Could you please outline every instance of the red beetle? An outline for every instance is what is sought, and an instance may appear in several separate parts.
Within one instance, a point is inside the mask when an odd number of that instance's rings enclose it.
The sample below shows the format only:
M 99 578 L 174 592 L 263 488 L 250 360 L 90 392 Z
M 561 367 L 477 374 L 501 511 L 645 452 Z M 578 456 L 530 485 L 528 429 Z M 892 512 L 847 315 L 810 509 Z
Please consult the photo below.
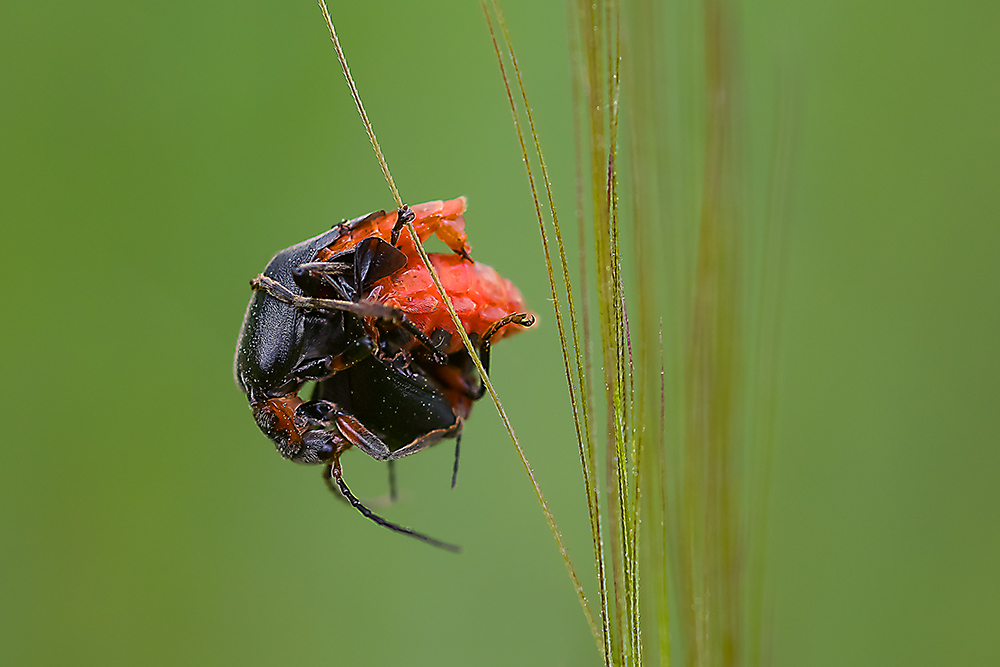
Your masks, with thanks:
M 375 516 L 352 495 L 341 477 L 339 456 L 354 445 L 379 460 L 393 461 L 446 438 L 456 438 L 456 471 L 461 426 L 484 388 L 409 233 L 401 233 L 400 214 L 410 216 L 421 243 L 435 233 L 454 253 L 431 253 L 430 259 L 455 307 L 461 323 L 487 367 L 491 343 L 534 323 L 517 288 L 488 266 L 472 261 L 464 227 L 465 197 L 452 200 L 431 202 L 387 213 L 380 211 L 345 222 L 330 231 L 278 253 L 265 271 L 251 283 L 256 292 L 247 310 L 238 346 L 235 371 L 238 383 L 250 400 L 257 423 L 275 443 L 283 456 L 303 463 L 325 463 L 324 479 L 363 513 L 380 524 L 440 546 L 449 546 Z M 304 403 L 297 391 L 309 380 L 318 382 L 311 400 Z
M 410 207 L 414 215 L 413 225 L 422 243 L 434 234 L 456 253 L 429 253 L 430 260 L 452 302 L 464 329 L 469 335 L 481 338 L 494 323 L 509 315 L 527 311 L 519 289 L 488 265 L 472 261 L 465 231 L 466 197 L 459 197 L 453 200 L 428 202 Z M 439 350 L 450 355 L 462 348 L 462 342 L 429 274 L 419 257 L 409 233 L 402 233 L 394 245 L 407 256 L 406 266 L 374 283 L 366 298 L 397 308 L 428 337 L 438 330 L 446 332 L 451 340 Z M 354 246 L 365 238 L 374 236 L 391 241 L 397 221 L 397 212 L 379 211 L 345 224 L 345 233 L 326 249 L 318 253 L 316 261 L 323 261 Z M 515 327 L 506 327 L 493 336 L 494 342 L 521 329 Z
M 481 353 L 488 368 L 489 345 L 532 325 L 535 319 L 528 311 L 518 288 L 488 265 L 473 261 L 465 229 L 466 197 L 427 202 L 409 207 L 414 216 L 412 223 L 421 243 L 436 234 L 454 253 L 429 253 L 429 259 L 453 305 L 464 329 L 475 344 L 487 342 Z M 438 342 L 437 350 L 451 356 L 463 350 L 463 343 L 429 273 L 417 253 L 409 233 L 401 233 L 394 243 L 406 256 L 406 265 L 373 284 L 365 299 L 398 309 L 424 335 Z M 391 241 L 397 228 L 398 212 L 379 211 L 343 224 L 345 232 L 337 241 L 318 253 L 316 261 L 324 261 L 373 236 Z M 422 362 L 423 369 L 437 378 L 460 416 L 467 419 L 471 407 L 469 379 L 471 360 L 444 363 Z M 421 351 L 419 341 L 413 339 L 408 346 L 423 362 L 426 355 Z M 369 318 L 369 327 L 377 339 L 379 331 L 375 318 Z M 480 384 L 472 400 L 482 397 L 482 388 Z

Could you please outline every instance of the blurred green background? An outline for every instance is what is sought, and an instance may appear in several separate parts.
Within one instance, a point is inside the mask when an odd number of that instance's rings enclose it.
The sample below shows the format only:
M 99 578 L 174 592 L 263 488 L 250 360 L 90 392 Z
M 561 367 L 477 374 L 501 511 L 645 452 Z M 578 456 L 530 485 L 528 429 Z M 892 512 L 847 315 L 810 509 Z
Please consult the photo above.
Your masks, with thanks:
M 37 664 L 598 664 L 597 653 L 525 475 L 491 405 L 480 404 L 466 430 L 458 488 L 448 489 L 451 449 L 444 446 L 400 462 L 403 501 L 385 514 L 465 547 L 458 558 L 380 529 L 329 497 L 316 470 L 284 462 L 258 431 L 231 377 L 231 358 L 251 279 L 275 251 L 350 217 L 393 205 L 351 103 L 317 7 L 311 2 L 219 2 L 3 3 L 0 9 L 0 215 L 5 273 L 0 435 L 0 664 Z M 799 108 L 783 324 L 779 427 L 770 547 L 775 665 L 996 664 L 1000 661 L 1000 393 L 1000 265 L 999 9 L 986 3 L 852 2 L 802 7 L 771 3 L 746 11 L 748 64 L 762 68 L 792 62 Z M 494 378 L 582 572 L 588 576 L 589 536 L 570 417 L 537 234 L 509 115 L 478 2 L 336 3 L 330 8 L 404 200 L 415 202 L 466 194 L 475 255 L 514 279 L 544 325 L 497 347 Z M 564 8 L 558 3 L 505 2 L 559 193 L 572 194 L 572 163 Z M 385 469 L 354 451 L 344 459 L 349 482 L 366 499 L 385 493 Z

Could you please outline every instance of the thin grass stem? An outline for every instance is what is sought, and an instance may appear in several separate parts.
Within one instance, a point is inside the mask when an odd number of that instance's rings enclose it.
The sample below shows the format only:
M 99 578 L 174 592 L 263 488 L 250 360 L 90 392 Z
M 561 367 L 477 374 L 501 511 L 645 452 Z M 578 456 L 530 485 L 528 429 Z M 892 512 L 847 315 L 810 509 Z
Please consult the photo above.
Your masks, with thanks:
M 549 278 L 568 387 L 574 418 L 584 477 L 600 592 L 605 657 L 610 655 L 606 577 L 604 571 L 604 553 L 597 480 L 588 397 L 590 390 L 580 337 L 578 320 L 564 241 L 547 168 L 523 79 L 509 31 L 498 3 L 493 0 L 492 5 L 505 42 L 517 83 L 541 173 L 547 203 L 551 214 L 568 309 L 576 369 L 576 385 L 572 374 L 563 316 L 555 280 L 548 237 L 519 117 L 501 55 L 491 26 L 491 32 L 520 144 L 538 221 Z
M 451 299 L 445 290 L 411 222 L 407 222 L 406 227 L 413 240 L 415 247 L 435 286 L 477 370 L 486 389 L 494 403 L 530 480 L 547 522 L 553 534 L 570 576 L 579 595 L 592 632 L 598 638 L 597 631 L 583 589 L 557 525 L 506 413 L 479 357 L 453 306 Z M 338 39 L 334 24 L 324 0 L 318 0 L 347 82 L 385 178 L 398 208 L 403 208 L 403 203 L 366 112 L 347 63 L 346 57 Z
M 581 409 L 576 397 L 576 388 L 570 368 L 563 317 L 556 285 L 548 238 L 545 228 L 537 189 L 531 169 L 525 141 L 502 55 L 485 0 L 480 1 L 487 23 L 510 105 L 524 161 L 541 234 L 544 253 L 563 356 L 578 442 L 581 450 L 591 523 L 597 526 L 597 535 L 599 535 L 599 510 L 595 512 L 596 502 L 592 503 L 591 498 L 596 492 L 596 480 L 592 467 L 588 474 L 583 442 L 590 442 L 589 419 L 585 403 Z M 578 587 L 581 602 L 589 625 L 600 650 L 606 662 L 609 654 L 604 642 L 608 635 L 607 631 L 598 631 L 582 588 Z M 517 67 L 512 45 L 498 5 L 494 1 L 493 8 L 505 37 L 507 47 L 516 71 Z M 559 234 L 559 248 L 563 263 L 564 278 L 567 274 L 563 245 Z M 556 215 L 546 175 L 546 184 L 550 207 L 555 220 Z M 606 596 L 602 589 L 602 619 L 606 619 Z M 536 132 L 532 124 L 532 132 L 539 155 L 541 154 Z M 571 318 L 575 332 L 575 311 L 571 311 Z M 599 539 L 596 548 L 602 548 Z M 571 295 L 571 290 L 567 281 L 567 289 Z M 526 108 L 530 108 L 525 101 Z
M 394 182 L 370 121 L 364 108 L 362 100 L 350 71 L 346 57 L 339 40 L 334 24 L 328 10 L 325 0 L 317 0 L 330 33 L 331 38 L 353 99 L 356 105 L 385 179 L 391 191 L 394 200 L 398 209 L 403 207 L 403 202 Z

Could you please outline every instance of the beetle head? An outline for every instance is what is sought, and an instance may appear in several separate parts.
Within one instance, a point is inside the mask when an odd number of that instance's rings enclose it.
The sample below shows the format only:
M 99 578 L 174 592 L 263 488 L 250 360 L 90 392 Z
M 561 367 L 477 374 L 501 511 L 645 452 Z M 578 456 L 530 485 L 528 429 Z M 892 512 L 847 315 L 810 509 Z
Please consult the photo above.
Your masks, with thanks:
M 316 464 L 330 459 L 343 439 L 336 431 L 327 431 L 322 428 L 323 422 L 314 415 L 310 414 L 314 410 L 302 409 L 307 405 L 294 393 L 280 397 L 267 399 L 252 406 L 254 418 L 260 428 L 272 441 L 283 457 L 304 464 Z

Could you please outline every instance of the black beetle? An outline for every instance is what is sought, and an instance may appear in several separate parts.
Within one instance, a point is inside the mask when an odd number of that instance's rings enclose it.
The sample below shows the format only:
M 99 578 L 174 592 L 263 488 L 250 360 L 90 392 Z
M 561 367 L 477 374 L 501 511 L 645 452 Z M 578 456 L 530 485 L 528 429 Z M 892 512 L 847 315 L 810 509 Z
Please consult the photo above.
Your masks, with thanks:
M 375 353 L 317 384 L 312 395 L 312 404 L 335 407 L 341 416 L 348 415 L 364 427 L 364 436 L 352 438 L 358 446 L 378 460 L 387 460 L 390 466 L 390 495 L 396 496 L 392 464 L 394 460 L 417 452 L 444 439 L 456 438 L 452 488 L 457 474 L 462 428 L 472 403 L 484 395 L 485 387 L 477 378 L 474 364 L 466 351 L 462 350 L 449 356 L 446 364 L 440 364 L 427 358 L 402 352 L 390 359 Z M 370 511 L 350 491 L 343 480 L 339 457 L 343 450 L 338 448 L 324 467 L 324 479 L 331 491 L 339 493 L 367 517 L 384 526 L 450 550 L 457 548 L 388 521 Z M 516 313 L 503 318 L 489 328 L 477 346 L 477 351 L 488 373 L 491 338 L 503 327 L 511 323 L 530 327 L 535 319 L 528 314 Z M 358 428 L 352 421 L 346 428 Z
M 358 419 L 323 396 L 319 387 L 312 401 L 304 402 L 297 393 L 306 382 L 323 380 L 366 360 L 374 372 L 346 375 L 344 381 L 396 380 L 398 402 L 415 401 L 423 408 L 451 421 L 441 436 L 424 438 L 426 445 L 443 437 L 456 437 L 462 426 L 443 393 L 416 371 L 405 371 L 407 354 L 400 352 L 392 370 L 374 356 L 377 352 L 360 318 L 368 317 L 405 330 L 431 348 L 431 358 L 446 364 L 448 359 L 433 349 L 433 344 L 396 309 L 359 300 L 373 283 L 405 266 L 406 256 L 392 245 L 376 237 L 365 238 L 353 248 L 320 263 L 314 262 L 319 251 L 332 245 L 352 225 L 363 224 L 369 216 L 363 216 L 276 253 L 261 275 L 250 282 L 254 293 L 248 305 L 238 339 L 234 367 L 235 380 L 248 399 L 256 422 L 284 457 L 305 464 L 327 463 L 323 477 L 366 516 L 389 528 L 415 536 L 434 545 L 453 550 L 457 548 L 380 518 L 362 505 L 343 482 L 338 455 L 355 445 L 378 460 L 390 460 L 419 450 L 423 446 L 394 450 L 372 433 Z M 400 226 L 406 222 L 408 210 L 400 210 Z M 334 475 L 339 482 L 336 488 L 329 482 Z
M 452 551 L 457 548 L 390 522 L 371 512 L 353 495 L 343 481 L 339 458 L 344 451 L 355 445 L 375 459 L 391 462 L 447 438 L 456 438 L 455 475 L 457 471 L 460 433 L 472 402 L 484 393 L 465 350 L 444 356 L 432 340 L 409 321 L 401 310 L 365 299 L 373 284 L 407 266 L 407 256 L 391 243 L 370 235 L 348 249 L 316 262 L 317 256 L 336 242 L 346 230 L 352 230 L 384 212 L 377 212 L 336 226 L 332 230 L 276 253 L 261 275 L 250 281 L 254 291 L 246 312 L 238 341 L 234 369 L 235 381 L 247 396 L 256 422 L 285 458 L 305 464 L 325 463 L 324 478 L 328 486 L 377 523 Z M 495 322 L 480 340 L 479 354 L 488 365 L 490 338 L 509 322 L 531 326 L 533 317 L 515 313 Z M 297 393 L 309 381 L 318 382 L 310 401 L 304 402 Z M 391 239 L 413 214 L 405 208 L 399 210 Z M 410 342 L 415 339 L 427 349 L 417 353 Z
M 319 251 L 333 244 L 347 227 L 365 221 L 363 217 L 278 252 L 259 276 L 250 282 L 255 291 L 247 307 L 237 345 L 234 367 L 235 380 L 248 398 L 257 423 L 285 458 L 310 465 L 330 457 L 338 435 L 323 430 L 323 408 L 301 402 L 296 393 L 306 381 L 320 380 L 370 354 L 372 345 L 359 318 L 370 317 L 404 328 L 427 345 L 433 344 L 396 309 L 357 300 L 372 283 L 406 265 L 404 253 L 378 238 L 366 238 L 354 248 L 320 264 L 312 262 Z
M 389 359 L 373 354 L 317 384 L 312 395 L 312 404 L 332 407 L 338 412 L 330 421 L 337 423 L 337 430 L 351 432 L 350 443 L 340 443 L 324 467 L 323 477 L 330 490 L 341 495 L 366 516 L 381 525 L 450 550 L 457 548 L 388 521 L 370 511 L 351 492 L 343 480 L 339 456 L 353 443 L 364 451 L 378 460 L 387 460 L 390 467 L 390 495 L 395 496 L 393 463 L 396 459 L 419 451 L 446 438 L 460 438 L 464 420 L 456 411 L 439 385 L 414 363 L 411 355 L 401 351 L 395 358 Z

